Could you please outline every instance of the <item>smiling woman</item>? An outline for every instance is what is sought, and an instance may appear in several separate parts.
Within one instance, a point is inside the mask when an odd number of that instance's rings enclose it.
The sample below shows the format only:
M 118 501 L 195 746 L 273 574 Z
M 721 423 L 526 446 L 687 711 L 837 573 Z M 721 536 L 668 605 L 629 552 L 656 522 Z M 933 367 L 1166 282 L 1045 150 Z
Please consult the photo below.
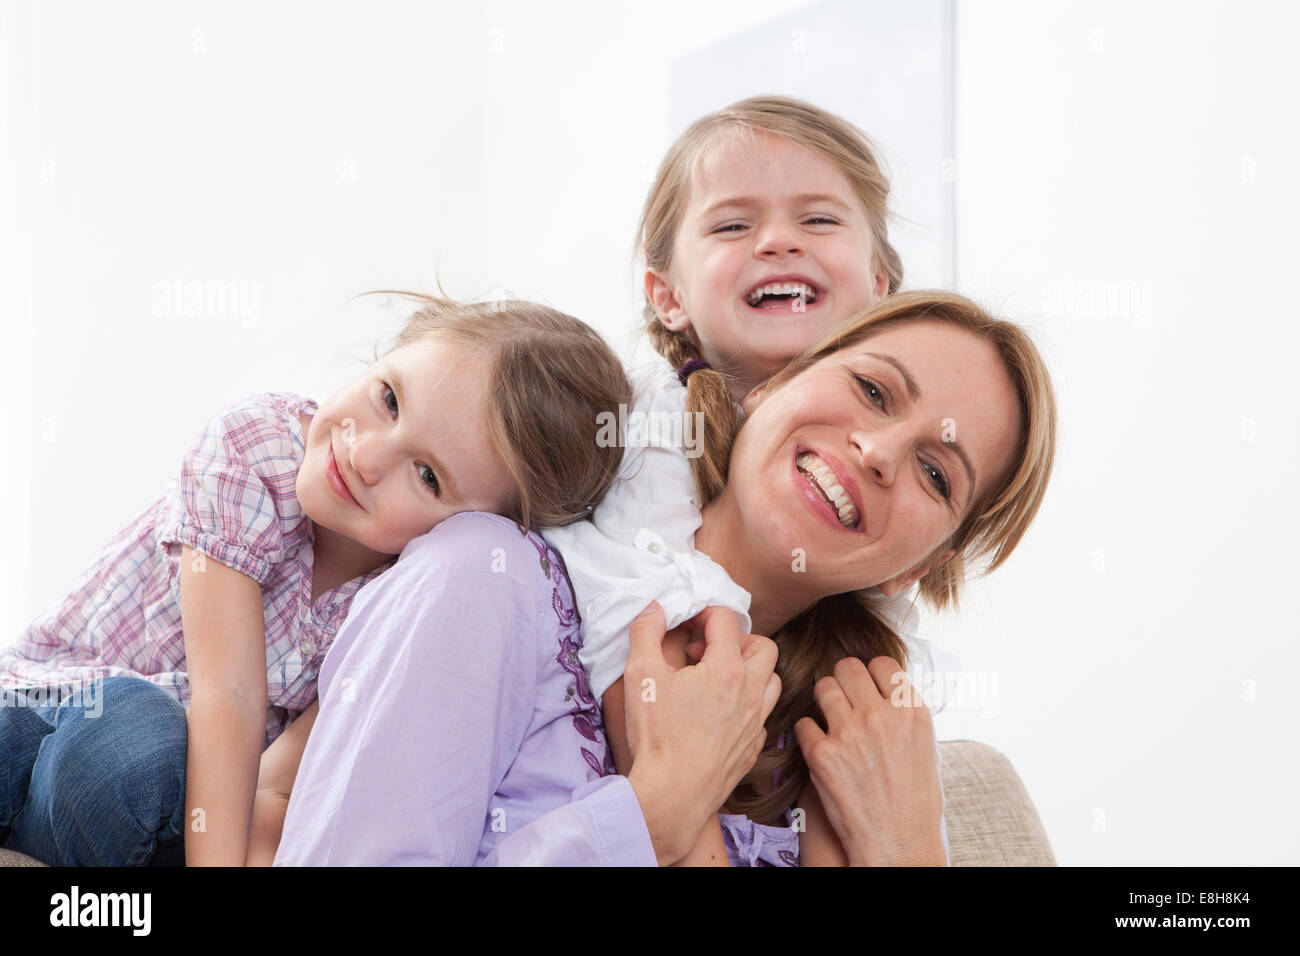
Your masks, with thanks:
M 1023 332 L 990 318 L 962 297 L 942 293 L 901 295 L 851 319 L 766 387 L 746 397 L 749 416 L 734 444 L 729 484 L 705 507 L 697 545 L 752 594 L 755 630 L 774 632 L 775 641 L 743 632 L 734 613 L 712 605 L 692 625 L 707 632 L 698 667 L 683 667 L 688 627 L 667 636 L 663 608 L 652 603 L 630 627 L 624 693 L 605 692 L 603 721 L 579 661 L 580 619 L 564 559 L 541 539 L 502 536 L 506 521 L 483 515 L 459 515 L 418 540 L 354 605 L 321 676 L 320 706 L 308 740 L 269 758 L 292 788 L 277 865 L 542 862 L 593 863 L 696 862 L 717 829 L 720 805 L 783 831 L 747 826 L 748 843 L 711 856 L 790 862 L 941 863 L 946 859 L 938 762 L 928 712 L 923 706 L 889 706 L 904 647 L 864 591 L 876 584 L 894 590 L 919 577 L 928 595 L 947 569 L 993 545 L 1002 560 L 1037 509 L 1051 464 L 1054 410 L 1046 372 Z M 847 495 L 860 517 L 853 528 L 840 521 L 795 463 L 804 455 L 810 471 L 836 476 L 828 497 Z M 605 755 L 605 728 L 626 727 L 626 775 L 611 774 Z M 956 420 L 972 473 L 941 442 Z M 784 814 L 796 807 L 807 810 L 808 831 L 795 839 Z M 464 558 L 500 547 L 501 569 Z M 807 550 L 807 564 L 789 561 L 795 548 Z M 828 734 L 808 718 L 824 713 Z M 957 493 L 941 492 L 940 474 Z M 769 844 L 778 860 L 758 855 Z
M 889 597 L 919 580 L 921 594 L 937 608 L 956 604 L 968 564 L 990 555 L 986 573 L 1006 561 L 1042 503 L 1054 456 L 1056 406 L 1048 372 L 1035 347 L 1019 327 L 993 318 L 962 296 L 941 292 L 899 293 L 849 319 L 744 400 L 747 417 L 725 462 L 692 464 L 728 473 L 727 486 L 705 506 L 696 544 L 754 597 L 750 609 L 755 632 L 774 636 L 783 693 L 768 723 L 769 745 L 728 806 L 759 821 L 778 820 L 793 805 L 807 806 L 808 769 L 800 747 L 782 746 L 801 719 L 818 714 L 813 687 L 847 656 L 866 662 L 882 654 L 906 664 L 905 648 L 866 592 L 874 586 Z

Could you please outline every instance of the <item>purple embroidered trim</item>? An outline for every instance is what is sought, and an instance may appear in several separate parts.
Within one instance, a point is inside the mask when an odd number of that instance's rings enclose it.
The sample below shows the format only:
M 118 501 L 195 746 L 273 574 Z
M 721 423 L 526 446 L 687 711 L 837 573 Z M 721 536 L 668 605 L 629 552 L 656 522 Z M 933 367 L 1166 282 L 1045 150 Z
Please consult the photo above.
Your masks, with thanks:
M 585 740 L 591 742 L 592 747 L 580 746 L 580 750 L 585 761 L 594 772 L 602 776 L 614 774 L 616 770 L 604 735 L 603 715 L 591 689 L 577 654 L 582 643 L 577 607 L 566 607 L 560 588 L 562 582 L 571 589 L 561 556 L 542 539 L 530 533 L 529 538 L 537 551 L 542 569 L 552 584 L 552 605 L 560 624 L 569 633 L 562 633 L 556 661 L 562 669 L 573 677 L 573 684 L 566 695 L 566 700 L 573 704 L 572 718 L 575 731 Z

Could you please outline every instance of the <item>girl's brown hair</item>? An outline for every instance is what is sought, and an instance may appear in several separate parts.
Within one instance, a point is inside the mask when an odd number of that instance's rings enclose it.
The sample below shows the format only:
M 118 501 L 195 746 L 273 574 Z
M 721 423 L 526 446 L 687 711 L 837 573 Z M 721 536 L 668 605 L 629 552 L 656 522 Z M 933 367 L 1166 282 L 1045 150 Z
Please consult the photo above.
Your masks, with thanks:
M 965 297 L 939 290 L 895 294 L 851 317 L 771 378 L 763 388 L 768 393 L 782 388 L 818 362 L 889 328 L 917 321 L 942 321 L 971 333 L 990 345 L 1002 362 L 1019 400 L 1021 431 L 1009 471 L 984 492 L 949 539 L 940 544 L 932 558 L 952 548 L 957 554 L 919 579 L 919 592 L 934 608 L 956 607 L 968 567 L 985 558 L 979 571 L 988 574 L 1006 561 L 1029 527 L 1043 499 L 1054 459 L 1056 419 L 1054 392 L 1046 365 L 1034 344 L 1018 325 L 996 319 Z M 812 694 L 816 681 L 830 673 L 841 658 L 858 657 L 865 663 L 882 654 L 907 667 L 905 644 L 877 610 L 867 589 L 825 597 L 772 635 L 780 650 L 776 669 L 781 681 L 781 695 L 767 722 L 770 743 L 729 801 L 729 808 L 760 821 L 774 821 L 796 803 L 808 781 L 808 772 L 793 736 L 793 725 L 805 715 L 820 719 Z M 725 456 L 701 467 L 726 476 L 730 446 L 716 450 L 705 445 L 702 458 L 719 453 Z
M 574 317 L 539 304 L 514 299 L 464 305 L 445 297 L 394 290 L 375 290 L 407 297 L 421 303 L 394 341 L 392 351 L 434 334 L 489 355 L 486 389 L 492 443 L 514 479 L 518 497 L 504 514 L 525 529 L 565 525 L 588 515 L 610 487 L 620 467 L 623 449 L 615 443 L 598 441 L 598 423 L 603 412 L 617 415 L 619 406 L 631 404 L 631 386 L 618 358 L 598 333 Z
M 708 149 L 728 139 L 752 142 L 759 132 L 786 138 L 830 161 L 844 173 L 867 212 L 872 226 L 874 261 L 863 265 L 873 274 L 885 273 L 888 293 L 896 292 L 902 280 L 902 264 L 898 254 L 889 241 L 887 231 L 889 183 L 877 160 L 873 143 L 861 130 L 837 116 L 805 102 L 790 97 L 760 96 L 742 100 L 696 121 L 674 143 L 662 161 L 646 201 L 638 228 L 647 268 L 666 271 L 672 263 L 673 248 L 689 199 L 693 175 Z M 692 373 L 687 381 L 687 412 L 703 412 L 705 444 L 728 448 L 738 422 L 731 398 L 729 378 L 719 369 L 704 369 Z M 664 326 L 648 299 L 643 308 L 645 326 L 653 347 L 677 369 L 691 359 L 703 359 L 699 339 L 692 327 L 677 333 Z M 724 485 L 726 476 L 708 468 L 695 470 L 700 496 L 710 498 Z

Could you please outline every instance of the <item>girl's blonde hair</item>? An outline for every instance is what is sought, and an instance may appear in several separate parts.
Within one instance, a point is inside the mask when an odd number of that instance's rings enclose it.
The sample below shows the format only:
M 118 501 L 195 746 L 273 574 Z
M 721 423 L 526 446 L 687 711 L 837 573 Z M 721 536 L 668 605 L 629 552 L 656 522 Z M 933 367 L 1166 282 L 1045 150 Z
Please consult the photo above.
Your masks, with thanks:
M 920 291 L 896 294 L 848 319 L 771 378 L 763 389 L 768 393 L 778 390 L 820 361 L 888 329 L 917 321 L 941 321 L 968 331 L 991 346 L 1000 359 L 1018 397 L 1021 427 L 1010 470 L 975 500 L 957 530 L 931 556 L 953 548 L 957 554 L 919 579 L 919 592 L 934 608 L 956 607 L 968 567 L 987 558 L 978 571 L 987 574 L 1005 562 L 1027 530 L 1041 504 L 1051 472 L 1055 451 L 1056 405 L 1049 373 L 1036 347 L 1020 326 L 994 318 L 966 297 L 944 291 Z M 808 781 L 808 772 L 793 736 L 793 725 L 805 715 L 819 718 L 812 687 L 844 657 L 858 657 L 864 662 L 883 654 L 907 667 L 907 652 L 902 640 L 878 611 L 867 589 L 831 595 L 821 600 L 772 635 L 779 648 L 777 672 L 781 679 L 781 695 L 768 720 L 769 739 L 785 746 L 768 746 L 732 796 L 728 807 L 760 821 L 774 821 L 795 804 Z M 724 459 L 700 467 L 726 475 L 728 462 Z M 703 457 L 718 453 L 705 445 Z
M 874 256 L 869 266 L 872 276 L 884 271 L 888 293 L 896 292 L 902 280 L 902 261 L 887 236 L 889 182 L 877 161 L 872 141 L 855 126 L 833 114 L 798 99 L 776 96 L 758 96 L 742 100 L 696 121 L 674 143 L 662 161 L 646 201 L 638 228 L 647 267 L 665 272 L 672 263 L 673 249 L 689 200 L 693 177 L 707 151 L 723 141 L 753 142 L 759 132 L 786 138 L 828 160 L 845 174 L 871 221 Z M 731 400 L 728 377 L 721 371 L 707 368 L 692 373 L 687 380 L 687 411 L 703 413 L 705 443 L 721 446 L 731 442 L 738 420 Z M 703 358 L 698 337 L 691 326 L 681 333 L 669 330 L 660 320 L 648 299 L 643 308 L 645 326 L 653 347 L 677 369 L 690 360 Z M 723 474 L 696 472 L 701 496 L 712 497 L 726 480 Z
M 578 319 L 542 305 L 517 299 L 465 304 L 443 297 L 396 290 L 375 290 L 407 297 L 420 303 L 388 352 L 435 335 L 488 354 L 486 392 L 492 443 L 514 479 L 518 495 L 504 515 L 526 529 L 565 525 L 589 515 L 610 487 L 622 462 L 622 447 L 597 440 L 601 413 L 618 414 L 619 405 L 630 405 L 632 389 L 621 362 L 600 335 Z

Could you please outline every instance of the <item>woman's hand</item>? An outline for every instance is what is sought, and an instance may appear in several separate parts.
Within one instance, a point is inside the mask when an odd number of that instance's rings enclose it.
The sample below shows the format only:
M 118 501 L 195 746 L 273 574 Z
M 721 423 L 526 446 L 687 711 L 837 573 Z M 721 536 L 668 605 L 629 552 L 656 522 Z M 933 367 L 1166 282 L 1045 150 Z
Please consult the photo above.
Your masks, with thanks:
M 803 718 L 795 726 L 796 737 L 829 821 L 847 853 L 850 865 L 946 865 L 940 829 L 943 800 L 931 716 L 900 666 L 893 659 L 879 655 L 866 666 L 858 658 L 845 658 L 836 665 L 833 676 L 824 677 L 814 686 L 814 699 L 827 721 L 829 733 L 824 733 L 812 718 Z
M 764 724 L 779 696 L 780 682 L 774 671 L 777 653 L 775 643 L 764 637 L 740 634 L 737 616 L 727 608 L 708 607 L 684 626 L 704 629 L 706 649 L 696 666 L 675 667 L 665 659 L 663 645 L 666 627 L 662 609 L 654 602 L 631 625 L 630 653 L 624 676 L 627 737 L 633 763 L 627 777 L 638 797 L 660 864 L 674 863 L 690 850 L 703 827 L 753 765 L 766 739 Z

